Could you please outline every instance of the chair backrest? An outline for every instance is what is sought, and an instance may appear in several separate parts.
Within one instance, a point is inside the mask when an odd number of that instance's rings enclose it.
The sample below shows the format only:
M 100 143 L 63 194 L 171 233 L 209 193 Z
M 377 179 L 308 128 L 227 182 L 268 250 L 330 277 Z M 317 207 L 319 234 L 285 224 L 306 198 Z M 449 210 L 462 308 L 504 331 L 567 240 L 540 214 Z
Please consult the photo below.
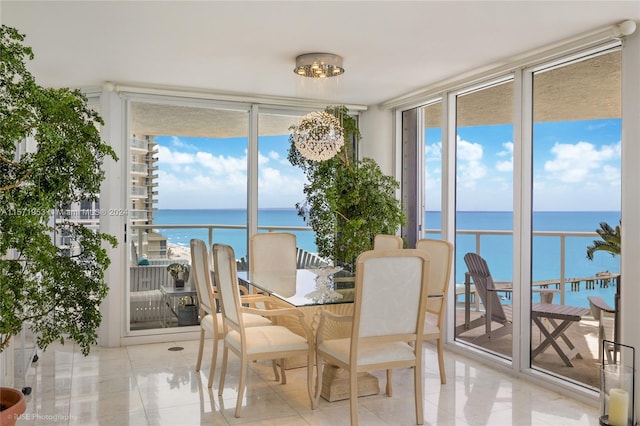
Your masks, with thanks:
M 214 291 L 211 276 L 208 253 L 206 244 L 203 240 L 197 239 L 190 240 L 191 258 L 191 269 L 190 278 L 195 285 L 200 308 L 203 311 L 207 314 L 215 314 L 216 310 Z
M 213 244 L 213 251 L 214 274 L 220 300 L 221 308 L 225 324 L 241 333 L 244 325 L 241 309 L 240 294 L 237 275 L 235 253 L 231 246 L 223 244 Z
M 429 256 L 431 263 L 429 275 L 429 296 L 427 300 L 427 312 L 438 314 L 444 312 L 444 308 L 450 281 L 451 281 L 451 275 L 453 259 L 453 246 L 449 241 L 430 239 L 421 239 L 416 242 L 416 249 L 425 251 Z
M 398 249 L 402 249 L 404 244 L 403 243 L 402 237 L 395 235 L 382 234 L 378 234 L 374 238 L 373 250 Z
M 421 345 L 425 314 L 425 302 L 428 291 L 429 257 L 424 251 L 413 249 L 395 249 L 391 250 L 372 250 L 363 252 L 357 259 L 354 310 L 354 318 L 352 330 L 352 355 L 356 350 L 357 340 L 384 336 L 387 341 L 395 340 L 407 342 L 416 341 L 417 348 Z
M 491 298 L 491 320 L 504 323 L 508 321 L 503 309 L 501 302 L 496 291 L 486 291 L 489 290 L 495 290 L 495 285 L 486 261 L 476 253 L 471 252 L 464 255 L 464 260 L 468 268 L 468 272 L 471 277 L 483 304 L 486 309 L 488 298 Z
M 297 267 L 297 256 L 296 237 L 294 234 L 281 232 L 270 232 L 253 234 L 250 239 L 249 262 L 250 272 L 258 271 L 262 272 L 269 271 L 295 271 Z

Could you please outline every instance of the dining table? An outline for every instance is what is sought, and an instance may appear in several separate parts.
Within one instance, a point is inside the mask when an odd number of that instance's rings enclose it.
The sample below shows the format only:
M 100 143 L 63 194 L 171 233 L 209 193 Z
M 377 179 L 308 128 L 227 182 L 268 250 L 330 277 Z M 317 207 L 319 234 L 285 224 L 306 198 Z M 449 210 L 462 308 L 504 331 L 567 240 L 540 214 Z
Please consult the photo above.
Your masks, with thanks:
M 335 314 L 344 315 L 352 315 L 355 292 L 355 274 L 345 271 L 336 271 L 330 267 L 322 267 L 315 269 L 309 269 L 262 271 L 238 271 L 239 284 L 245 286 L 252 293 L 260 293 L 270 296 L 268 308 L 298 308 L 303 314 L 303 319 L 313 332 L 313 342 L 314 346 L 320 310 L 328 310 Z M 320 396 L 331 402 L 349 398 L 349 378 L 347 372 L 335 366 L 326 365 L 323 371 L 323 384 Z M 377 377 L 365 372 L 358 374 L 358 396 L 377 395 L 380 391 Z M 347 338 L 351 336 L 351 323 L 333 323 L 324 329 L 326 338 Z M 278 317 L 277 324 L 285 326 L 300 335 L 305 336 L 303 328 L 295 318 Z M 306 358 L 287 359 L 285 368 L 295 368 L 306 367 Z

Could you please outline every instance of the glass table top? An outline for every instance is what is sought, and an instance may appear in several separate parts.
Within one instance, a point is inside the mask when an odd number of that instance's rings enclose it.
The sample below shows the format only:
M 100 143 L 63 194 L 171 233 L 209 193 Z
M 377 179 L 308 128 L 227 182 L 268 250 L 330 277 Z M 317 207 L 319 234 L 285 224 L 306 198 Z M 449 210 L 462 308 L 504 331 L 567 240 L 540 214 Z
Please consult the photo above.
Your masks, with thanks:
M 328 280 L 323 280 L 323 272 L 329 272 L 320 268 L 318 269 L 297 269 L 295 273 L 288 271 L 252 272 L 244 271 L 238 272 L 238 278 L 242 284 L 254 287 L 278 298 L 296 307 L 326 304 L 353 303 L 354 298 L 354 275 L 341 271 L 334 276 L 330 274 Z

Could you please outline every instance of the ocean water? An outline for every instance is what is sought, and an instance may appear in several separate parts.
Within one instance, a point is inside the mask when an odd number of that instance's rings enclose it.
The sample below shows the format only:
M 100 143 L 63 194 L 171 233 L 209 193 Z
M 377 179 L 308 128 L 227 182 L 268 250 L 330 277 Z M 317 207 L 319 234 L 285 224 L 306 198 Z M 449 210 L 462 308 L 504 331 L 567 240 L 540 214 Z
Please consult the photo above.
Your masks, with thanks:
M 594 232 L 604 220 L 612 226 L 617 225 L 620 218 L 620 212 L 535 212 L 533 216 L 533 231 L 553 231 Z M 593 262 L 586 258 L 586 248 L 597 236 L 589 237 L 567 237 L 565 243 L 565 277 L 589 277 L 604 271 L 620 273 L 619 258 L 603 252 L 596 252 Z M 246 210 L 183 210 L 159 209 L 155 216 L 157 224 L 189 224 L 246 225 Z M 510 236 L 482 236 L 480 242 L 480 254 L 488 261 L 494 281 L 512 281 L 513 269 L 513 240 Z M 560 278 L 560 237 L 535 236 L 533 240 L 532 255 L 532 275 L 534 281 Z M 511 230 L 513 226 L 512 212 L 458 212 L 456 220 L 458 230 Z M 258 226 L 307 226 L 294 209 L 261 209 L 258 214 Z M 583 282 L 581 291 L 572 291 L 568 285 L 565 291 L 565 304 L 588 307 L 587 295 L 599 295 L 613 307 L 615 286 L 585 290 Z M 214 243 L 224 243 L 233 246 L 237 258 L 247 255 L 247 237 L 245 229 L 215 229 L 213 239 Z M 475 251 L 476 241 L 473 235 L 458 235 L 456 242 L 455 276 L 457 283 L 463 283 L 466 269 L 463 259 L 465 253 Z M 191 238 L 208 239 L 208 231 L 204 229 L 161 230 L 171 243 L 187 247 Z M 287 231 L 296 234 L 298 246 L 310 252 L 317 252 L 313 231 Z M 441 217 L 439 212 L 425 212 L 426 229 L 439 229 Z M 428 238 L 439 238 L 439 235 L 429 234 Z

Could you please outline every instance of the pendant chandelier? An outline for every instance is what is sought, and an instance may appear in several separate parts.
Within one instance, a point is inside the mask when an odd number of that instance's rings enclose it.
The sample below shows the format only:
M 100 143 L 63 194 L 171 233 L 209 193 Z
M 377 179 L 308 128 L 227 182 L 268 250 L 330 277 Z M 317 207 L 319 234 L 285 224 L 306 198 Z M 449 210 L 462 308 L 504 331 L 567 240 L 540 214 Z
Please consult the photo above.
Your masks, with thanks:
M 344 131 L 339 119 L 330 113 L 324 112 L 313 112 L 303 117 L 298 125 L 293 126 L 292 138 L 297 149 L 303 157 L 313 161 L 325 161 L 335 156 L 344 144 Z

